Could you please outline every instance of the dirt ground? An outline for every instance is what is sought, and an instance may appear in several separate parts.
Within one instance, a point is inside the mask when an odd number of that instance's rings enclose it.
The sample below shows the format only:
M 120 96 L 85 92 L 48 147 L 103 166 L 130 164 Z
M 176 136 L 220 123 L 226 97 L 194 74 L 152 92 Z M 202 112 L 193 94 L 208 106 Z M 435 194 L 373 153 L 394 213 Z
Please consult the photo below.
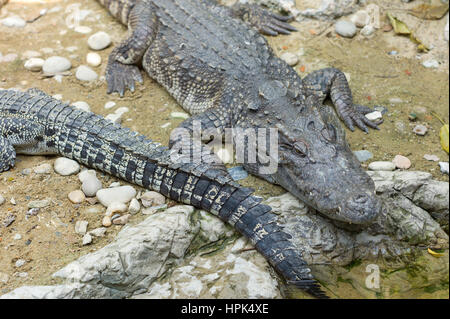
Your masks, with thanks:
M 438 38 L 434 49 L 425 54 L 417 52 L 416 46 L 407 38 L 379 30 L 369 40 L 359 35 L 349 40 L 335 35 L 332 23 L 323 21 L 293 22 L 300 32 L 268 39 L 277 54 L 287 51 L 299 54 L 301 62 L 294 68 L 303 76 L 314 70 L 330 66 L 341 69 L 349 76 L 355 102 L 371 106 L 382 105 L 389 109 L 379 132 L 373 130 L 368 134 L 347 131 L 347 137 L 353 150 L 367 149 L 374 154 L 373 160 L 392 160 L 397 153 L 406 156 L 413 162 L 410 169 L 430 172 L 436 180 L 449 181 L 448 176 L 441 173 L 437 164 L 423 159 L 424 154 L 435 154 L 443 161 L 448 161 L 448 154 L 441 149 L 439 138 L 440 123 L 430 112 L 435 112 L 448 124 L 449 117 L 448 43 L 443 41 L 443 31 L 446 19 L 428 22 Z M 107 95 L 104 79 L 88 84 L 78 81 L 74 75 L 76 67 L 86 63 L 85 58 L 88 52 L 87 37 L 98 31 L 106 31 L 117 45 L 126 34 L 126 28 L 121 25 L 93 0 L 63 0 L 39 1 L 13 0 L 0 11 L 0 19 L 15 14 L 27 20 L 37 17 L 41 9 L 61 8 L 57 11 L 50 12 L 23 28 L 9 28 L 0 25 L 0 51 L 4 56 L 9 53 L 18 53 L 18 58 L 11 62 L 0 62 L 0 88 L 24 88 L 37 87 L 51 95 L 61 94 L 65 102 L 86 101 L 94 113 L 106 115 L 112 112 L 103 107 L 108 100 L 118 103 L 112 111 L 124 105 L 131 110 L 126 113 L 122 124 L 167 145 L 170 132 L 183 120 L 170 118 L 171 112 L 183 110 L 156 82 L 145 76 L 143 85 L 134 93 L 127 92 L 124 98 L 114 95 Z M 0 174 L 0 194 L 7 200 L 0 208 L 0 224 L 10 215 L 15 215 L 15 221 L 8 227 L 0 227 L 0 295 L 22 285 L 54 283 L 51 274 L 66 264 L 89 252 L 97 250 L 112 241 L 120 226 L 110 227 L 105 238 L 95 238 L 92 245 L 81 246 L 81 237 L 73 231 L 76 220 L 89 220 L 89 230 L 100 227 L 103 208 L 97 205 L 101 213 L 88 212 L 92 205 L 86 202 L 75 206 L 67 198 L 68 192 L 81 188 L 77 176 L 63 177 L 56 174 L 40 175 L 33 173 L 26 175 L 20 173 L 26 168 L 32 168 L 43 163 L 53 164 L 54 157 L 33 157 L 19 156 L 16 167 L 8 172 Z M 52 78 L 43 77 L 40 72 L 30 72 L 25 69 L 22 54 L 28 50 L 40 51 L 44 59 L 53 55 L 68 57 L 72 63 L 71 74 L 63 77 L 61 84 Z M 92 10 L 80 24 L 92 28 L 91 34 L 81 34 L 67 27 L 67 19 L 70 14 L 70 5 L 81 4 L 81 10 Z M 250 176 L 241 183 L 255 188 L 258 194 L 266 197 L 280 195 L 285 190 Z M 50 198 L 52 205 L 39 211 L 37 215 L 26 218 L 29 201 Z M 100 77 L 104 75 L 107 58 L 113 46 L 98 52 L 104 61 L 95 70 Z M 438 69 L 427 69 L 420 63 L 432 57 L 441 63 Z M 426 136 L 416 136 L 411 130 L 418 123 L 429 127 Z M 117 179 L 98 174 L 105 187 Z M 390 2 L 378 1 L 382 10 L 389 9 Z M 130 219 L 132 224 L 138 222 L 145 217 L 139 214 Z M 410 122 L 407 117 L 411 112 L 418 115 L 416 122 Z M 20 258 L 27 261 L 18 269 L 14 263 Z M 391 98 L 401 99 L 401 103 L 390 103 Z M 53 53 L 44 53 L 42 48 L 51 48 Z M 399 51 L 397 55 L 387 55 L 392 50 Z M 1 274 L 6 274 L 8 279 L 2 282 Z M 20 234 L 22 239 L 14 240 L 15 234 Z M 381 18 L 383 26 L 388 21 Z M 162 128 L 166 123 L 171 123 L 168 127 Z

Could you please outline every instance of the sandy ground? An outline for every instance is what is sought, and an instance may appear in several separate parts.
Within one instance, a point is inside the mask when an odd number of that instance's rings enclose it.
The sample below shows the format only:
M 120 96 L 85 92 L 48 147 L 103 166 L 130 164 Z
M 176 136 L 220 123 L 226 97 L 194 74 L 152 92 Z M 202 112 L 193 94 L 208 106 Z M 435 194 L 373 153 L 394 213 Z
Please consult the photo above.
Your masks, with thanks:
M 418 53 L 414 44 L 407 38 L 378 30 L 373 38 L 366 39 L 359 35 L 352 39 L 339 38 L 333 31 L 332 23 L 315 21 L 293 23 L 300 31 L 291 35 L 270 38 L 269 42 L 278 54 L 287 51 L 300 54 L 300 63 L 294 68 L 303 76 L 314 70 L 330 66 L 339 68 L 349 75 L 355 102 L 371 106 L 382 105 L 390 109 L 379 131 L 372 131 L 367 135 L 359 131 L 346 133 L 353 150 L 367 149 L 374 154 L 373 160 L 392 160 L 397 153 L 406 156 L 412 161 L 411 170 L 422 170 L 432 173 L 435 179 L 448 181 L 448 176 L 441 173 L 436 162 L 430 162 L 423 159 L 423 154 L 435 154 L 443 161 L 448 161 L 448 155 L 441 148 L 439 141 L 440 122 L 429 113 L 434 110 L 448 124 L 449 118 L 448 43 L 442 41 L 446 19 L 429 22 L 429 27 L 435 31 L 435 49 L 428 54 Z M 15 0 L 0 11 L 0 19 L 15 13 L 26 20 L 37 17 L 41 9 L 60 7 L 60 11 L 49 13 L 22 29 L 0 26 L 0 52 L 4 55 L 15 52 L 19 57 L 14 61 L 0 64 L 0 88 L 22 88 L 37 87 L 52 95 L 61 94 L 66 102 L 86 101 L 95 113 L 105 115 L 112 112 L 103 107 L 107 101 L 116 101 L 117 107 L 126 106 L 131 110 L 125 115 L 123 124 L 164 144 L 168 142 L 170 131 L 182 121 L 170 118 L 170 113 L 183 110 L 157 83 L 145 76 L 143 85 L 134 93 L 127 92 L 124 98 L 106 94 L 106 84 L 101 79 L 88 85 L 79 81 L 74 76 L 76 66 L 86 63 L 85 58 L 89 50 L 87 43 L 88 36 L 98 31 L 108 31 L 116 45 L 126 34 L 126 28 L 113 19 L 99 4 L 91 0 L 54 0 L 41 3 L 22 3 Z M 89 230 L 101 226 L 101 213 L 94 214 L 87 211 L 92 205 L 86 202 L 80 205 L 72 205 L 67 198 L 68 192 L 81 188 L 77 176 L 63 177 L 53 173 L 49 175 L 21 174 L 23 169 L 54 162 L 54 157 L 33 157 L 19 156 L 17 166 L 11 171 L 0 174 L 0 193 L 8 201 L 0 207 L 0 222 L 12 214 L 17 219 L 8 227 L 0 227 L 0 273 L 8 275 L 7 283 L 0 281 L 0 294 L 25 284 L 49 284 L 55 282 L 49 276 L 62 266 L 84 254 L 102 247 L 113 239 L 121 226 L 109 227 L 106 238 L 94 239 L 93 245 L 81 246 L 81 237 L 73 232 L 76 220 L 89 220 Z M 25 69 L 22 54 L 28 50 L 41 51 L 43 59 L 53 55 L 68 57 L 72 62 L 71 75 L 63 77 L 62 83 Z M 78 33 L 67 27 L 66 20 L 70 13 L 65 10 L 78 2 L 81 9 L 92 11 L 80 24 L 93 28 L 89 35 Z M 282 189 L 250 176 L 241 183 L 256 188 L 258 194 L 268 197 L 285 193 Z M 39 211 L 38 215 L 25 219 L 28 201 L 46 198 L 52 199 L 52 205 Z M 104 75 L 107 57 L 113 46 L 99 52 L 104 62 L 94 70 L 100 75 Z M 420 62 L 432 57 L 442 63 L 438 69 L 425 69 Z M 417 124 L 425 124 L 429 129 L 426 136 L 416 136 L 411 129 Z M 104 187 L 117 180 L 109 176 L 99 175 Z M 410 122 L 407 117 L 412 111 L 418 115 L 417 122 Z M 28 262 L 18 269 L 14 263 L 20 258 Z M 131 223 L 135 223 L 144 217 L 140 215 L 132 218 Z M 54 53 L 42 53 L 43 48 L 52 48 Z M 401 103 L 389 103 L 392 98 L 402 99 Z M 389 2 L 381 1 L 383 10 L 389 7 Z M 395 56 L 387 55 L 392 49 L 400 53 Z M 20 234 L 22 239 L 14 240 L 15 234 Z M 160 127 L 170 122 L 170 127 Z M 383 17 L 382 25 L 388 23 Z M 76 47 L 71 53 L 69 47 Z M 15 206 L 9 201 L 15 199 Z

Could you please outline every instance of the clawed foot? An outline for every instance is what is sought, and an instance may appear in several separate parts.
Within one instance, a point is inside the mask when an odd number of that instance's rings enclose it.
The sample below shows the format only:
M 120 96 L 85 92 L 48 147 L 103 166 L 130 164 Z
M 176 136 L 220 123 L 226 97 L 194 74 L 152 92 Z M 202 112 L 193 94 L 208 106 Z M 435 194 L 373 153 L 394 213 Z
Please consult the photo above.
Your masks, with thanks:
M 354 107 L 344 114 L 341 114 L 341 117 L 345 124 L 351 131 L 355 131 L 355 125 L 367 134 L 369 131 L 368 127 L 379 130 L 378 124 L 379 125 L 383 123 L 382 119 L 376 122 L 369 120 L 365 115 L 374 111 L 374 110 L 369 107 L 361 105 L 354 105 Z
M 292 16 L 283 16 L 269 11 L 261 8 L 255 5 L 251 5 L 247 13 L 247 17 L 248 22 L 258 29 L 261 33 L 266 35 L 275 36 L 281 34 L 288 35 L 292 32 L 298 29 L 285 22 L 287 22 L 293 18 Z
M 127 87 L 133 93 L 135 89 L 135 82 L 142 84 L 143 80 L 140 71 L 138 67 L 134 65 L 123 64 L 115 61 L 109 63 L 106 72 L 106 79 L 108 87 L 107 92 L 109 94 L 114 92 L 118 92 L 122 98 Z
M 3 172 L 7 171 L 15 165 L 16 153 L 12 144 L 5 139 L 0 136 L 0 173 Z

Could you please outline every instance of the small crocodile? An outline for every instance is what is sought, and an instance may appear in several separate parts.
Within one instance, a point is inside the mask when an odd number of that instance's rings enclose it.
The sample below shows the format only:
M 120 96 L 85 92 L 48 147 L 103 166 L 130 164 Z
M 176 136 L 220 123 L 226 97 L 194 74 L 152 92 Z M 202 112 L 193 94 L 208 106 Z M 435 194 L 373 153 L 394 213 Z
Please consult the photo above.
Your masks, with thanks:
M 15 165 L 16 153 L 32 155 L 45 154 L 58 154 L 75 160 L 87 166 L 112 175 L 151 190 L 157 191 L 169 198 L 210 212 L 231 225 L 253 243 L 255 247 L 288 282 L 306 291 L 315 297 L 326 298 L 325 294 L 313 277 L 300 252 L 290 241 L 291 236 L 284 232 L 276 222 L 276 216 L 267 205 L 261 204 L 262 199 L 252 195 L 252 189 L 242 187 L 221 171 L 204 164 L 187 163 L 183 164 L 172 162 L 171 151 L 139 134 L 92 113 L 78 110 L 49 96 L 37 89 L 31 89 L 26 92 L 19 92 L 11 90 L 0 90 L 0 173 L 8 170 Z
M 313 72 L 303 79 L 286 63 L 276 56 L 261 33 L 268 35 L 287 34 L 296 29 L 287 23 L 289 18 L 265 10 L 255 5 L 237 4 L 231 7 L 222 6 L 212 0 L 98 0 L 115 17 L 129 28 L 129 35 L 110 54 L 106 72 L 108 93 L 117 92 L 122 96 L 127 88 L 134 92 L 136 82 L 142 82 L 139 65 L 174 97 L 182 107 L 193 115 L 179 126 L 194 134 L 194 123 L 200 122 L 203 130 L 214 130 L 222 135 L 226 128 L 276 128 L 279 134 L 277 169 L 272 173 L 262 173 L 264 165 L 259 161 L 255 163 L 245 162 L 244 166 L 247 171 L 268 181 L 280 185 L 321 213 L 332 219 L 355 224 L 367 224 L 374 220 L 381 210 L 381 202 L 376 197 L 374 184 L 351 151 L 345 139 L 345 134 L 333 110 L 322 105 L 325 98 L 330 97 L 341 120 L 353 131 L 356 126 L 368 133 L 368 127 L 377 128 L 377 124 L 370 121 L 363 115 L 372 112 L 370 108 L 353 104 L 352 95 L 344 74 L 333 67 Z M 181 143 L 180 137 L 175 134 L 171 139 L 171 146 Z

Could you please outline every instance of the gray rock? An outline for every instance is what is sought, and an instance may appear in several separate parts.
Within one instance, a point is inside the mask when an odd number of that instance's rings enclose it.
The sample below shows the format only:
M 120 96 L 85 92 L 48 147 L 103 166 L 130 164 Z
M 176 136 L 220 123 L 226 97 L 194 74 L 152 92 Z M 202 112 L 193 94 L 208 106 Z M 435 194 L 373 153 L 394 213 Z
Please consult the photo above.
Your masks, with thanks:
M 77 79 L 81 81 L 85 81 L 89 82 L 91 81 L 95 81 L 98 77 L 97 73 L 90 68 L 90 67 L 83 65 L 82 65 L 78 67 L 75 75 Z
M 365 150 L 358 150 L 360 151 L 355 151 L 353 152 L 354 154 L 357 158 L 359 162 L 364 162 L 372 158 L 373 158 L 373 154 L 369 151 Z
M 335 29 L 336 33 L 344 37 L 350 38 L 354 37 L 357 31 L 356 27 L 353 22 L 347 21 L 338 21 L 335 25 Z
M 57 56 L 53 56 L 47 59 L 46 59 L 42 67 L 43 72 L 46 74 L 52 75 L 56 74 L 61 73 L 68 70 L 72 67 L 71 62 L 67 59 L 63 57 Z

